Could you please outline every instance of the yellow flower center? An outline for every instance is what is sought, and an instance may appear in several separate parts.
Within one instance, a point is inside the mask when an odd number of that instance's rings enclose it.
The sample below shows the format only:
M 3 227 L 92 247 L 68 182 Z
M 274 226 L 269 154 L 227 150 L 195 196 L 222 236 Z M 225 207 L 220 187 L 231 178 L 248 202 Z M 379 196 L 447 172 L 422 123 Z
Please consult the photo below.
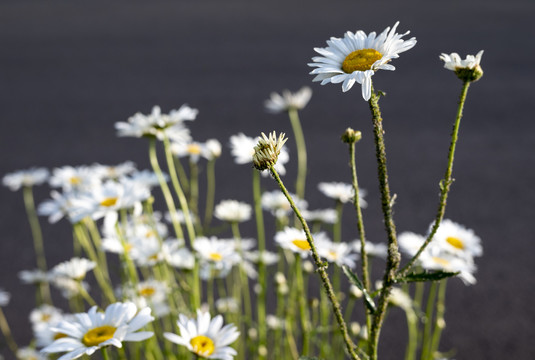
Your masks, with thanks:
M 363 71 L 370 70 L 372 65 L 378 60 L 382 59 L 382 54 L 374 49 L 362 49 L 351 52 L 349 55 L 348 54 L 342 64 L 342 70 L 346 73 L 350 74 L 356 71 Z
M 308 242 L 309 241 L 304 240 L 296 239 L 292 241 L 293 244 L 302 250 L 310 250 L 311 248 Z
M 335 251 L 331 250 L 330 249 L 329 254 L 332 257 L 330 258 L 337 259 L 338 255 Z
M 446 240 L 448 243 L 457 249 L 462 250 L 466 247 L 465 246 L 462 240 L 458 238 L 454 237 L 447 237 Z
M 198 144 L 194 143 L 193 144 L 189 144 L 187 147 L 187 152 L 192 155 L 199 155 L 201 152 L 201 148 Z
M 100 205 L 105 207 L 109 207 L 113 206 L 117 203 L 118 197 L 108 197 L 110 198 L 106 198 L 100 202 Z
M 208 337 L 201 335 L 191 338 L 190 343 L 194 352 L 199 355 L 204 356 L 209 356 L 214 352 L 215 348 L 214 342 Z
M 83 336 L 82 341 L 83 344 L 88 347 L 92 346 L 96 346 L 112 338 L 116 330 L 116 328 L 108 325 L 104 325 L 90 330 Z
M 450 262 L 448 260 L 438 257 L 432 257 L 432 260 L 436 263 L 440 265 L 445 267 L 449 265 Z
M 144 297 L 149 297 L 155 294 L 156 290 L 152 287 L 147 287 L 139 290 L 139 294 Z
M 124 251 L 128 253 L 129 252 L 132 250 L 133 246 L 132 244 L 126 243 L 124 245 Z
M 62 338 L 68 337 L 66 336 L 68 335 L 61 333 L 56 333 L 53 338 L 55 340 Z
M 81 183 L 81 178 L 76 176 L 74 176 L 69 179 L 70 184 L 76 186 L 76 185 L 80 185 Z
M 223 257 L 221 254 L 217 253 L 210 253 L 209 256 L 210 259 L 214 261 L 221 261 Z
M 51 315 L 49 314 L 42 314 L 41 319 L 41 321 L 46 322 L 47 322 L 51 319 Z

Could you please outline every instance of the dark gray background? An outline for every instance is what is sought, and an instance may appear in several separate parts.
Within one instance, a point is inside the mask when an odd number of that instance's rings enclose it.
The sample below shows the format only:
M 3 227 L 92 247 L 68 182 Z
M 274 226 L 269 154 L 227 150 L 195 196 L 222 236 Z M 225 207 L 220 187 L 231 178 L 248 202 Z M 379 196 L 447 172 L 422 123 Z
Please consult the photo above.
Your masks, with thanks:
M 218 166 L 218 198 L 250 199 L 250 168 L 233 165 L 227 146 L 229 136 L 241 131 L 252 136 L 262 131 L 291 131 L 287 118 L 264 113 L 263 102 L 270 92 L 310 85 L 314 91 L 312 101 L 301 114 L 309 152 L 308 196 L 312 207 L 328 206 L 330 202 L 314 190 L 318 181 L 349 181 L 345 146 L 337 140 L 347 126 L 363 131 L 364 139 L 358 145 L 360 184 L 369 191 L 365 220 L 370 241 L 383 241 L 370 116 L 358 86 L 343 95 L 340 85 L 312 85 L 307 64 L 315 54 L 312 47 L 324 47 L 329 36 L 341 37 L 346 30 L 380 31 L 400 20 L 400 33 L 410 29 L 419 44 L 393 62 L 396 72 L 380 72 L 373 77 L 375 86 L 388 93 L 382 104 L 392 191 L 398 194 L 395 213 L 398 230 L 424 233 L 436 209 L 438 182 L 443 175 L 450 132 L 461 82 L 437 59 L 441 52 L 476 53 L 483 48 L 484 79 L 470 87 L 454 170 L 454 182 L 446 216 L 471 228 L 483 239 L 485 257 L 478 259 L 477 285 L 466 287 L 458 280 L 449 281 L 445 330 L 441 350 L 457 349 L 456 359 L 535 359 L 533 253 L 534 170 L 532 160 L 535 127 L 533 123 L 534 29 L 535 1 L 404 1 L 223 1 L 142 2 L 16 1 L 0 3 L 0 174 L 35 166 L 53 167 L 94 163 L 113 164 L 133 159 L 140 169 L 149 168 L 146 143 L 142 140 L 117 138 L 113 125 L 138 111 L 148 113 L 156 103 L 166 112 L 185 103 L 201 111 L 191 128 L 197 140 L 217 137 L 226 147 Z M 0 189 L 0 285 L 14 295 L 5 311 L 21 346 L 30 340 L 27 316 L 33 304 L 33 290 L 18 283 L 17 271 L 34 267 L 30 231 L 26 221 L 21 193 Z M 49 266 L 70 257 L 71 235 L 66 221 L 50 227 L 43 218 Z M 393 311 L 387 320 L 380 351 L 384 359 L 401 359 L 404 351 L 405 329 L 402 315 Z M 346 240 L 354 239 L 355 226 L 347 206 Z M 296 162 L 293 157 L 287 179 L 294 179 Z M 38 203 L 48 196 L 44 187 L 37 191 Z M 275 187 L 269 179 L 262 184 L 267 190 Z

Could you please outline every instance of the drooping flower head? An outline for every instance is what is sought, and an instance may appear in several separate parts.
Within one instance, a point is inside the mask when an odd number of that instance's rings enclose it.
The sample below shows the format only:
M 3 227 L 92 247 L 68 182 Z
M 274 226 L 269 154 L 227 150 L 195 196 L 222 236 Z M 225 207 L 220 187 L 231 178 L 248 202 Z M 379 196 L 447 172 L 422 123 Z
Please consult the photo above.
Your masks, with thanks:
M 483 71 L 480 65 L 481 58 L 483 54 L 484 50 L 480 50 L 476 55 L 468 55 L 464 60 L 456 53 L 446 54 L 442 53 L 439 58 L 445 62 L 444 67 L 447 69 L 454 71 L 458 78 L 464 81 L 473 82 L 479 80 L 483 75 Z
M 104 313 L 98 312 L 96 306 L 92 307 L 87 313 L 80 313 L 73 317 L 63 321 L 51 330 L 66 335 L 56 340 L 50 345 L 40 351 L 47 354 L 51 353 L 68 352 L 61 357 L 62 360 L 69 360 L 79 358 L 85 354 L 90 355 L 100 348 L 111 345 L 121 348 L 123 341 L 143 341 L 153 336 L 153 332 L 143 331 L 136 331 L 155 319 L 150 314 L 151 311 L 149 307 L 138 310 L 134 303 L 123 303 L 120 302 L 109 305 L 106 309 Z
M 179 314 L 178 324 L 180 335 L 168 332 L 164 333 L 164 337 L 171 342 L 184 346 L 191 352 L 204 359 L 232 360 L 237 353 L 233 348 L 228 346 L 238 338 L 240 334 L 236 327 L 232 324 L 223 325 L 223 318 L 220 314 L 212 318 L 208 312 L 203 312 L 197 309 L 197 318 L 190 318 L 183 314 Z
M 405 40 L 401 38 L 410 32 L 402 34 L 395 33 L 399 22 L 395 23 L 391 30 L 388 26 L 378 37 L 374 31 L 367 35 L 361 30 L 354 33 L 347 31 L 343 38 L 332 37 L 327 42 L 328 47 L 313 49 L 321 55 L 313 58 L 313 63 L 307 64 L 315 69 L 309 73 L 317 76 L 312 81 L 321 81 L 322 85 L 329 83 L 342 83 L 342 90 L 346 93 L 356 82 L 362 85 L 362 96 L 367 101 L 371 96 L 371 78 L 377 70 L 396 70 L 389 62 L 393 59 L 398 58 L 399 54 L 412 48 L 416 43 L 416 38 Z

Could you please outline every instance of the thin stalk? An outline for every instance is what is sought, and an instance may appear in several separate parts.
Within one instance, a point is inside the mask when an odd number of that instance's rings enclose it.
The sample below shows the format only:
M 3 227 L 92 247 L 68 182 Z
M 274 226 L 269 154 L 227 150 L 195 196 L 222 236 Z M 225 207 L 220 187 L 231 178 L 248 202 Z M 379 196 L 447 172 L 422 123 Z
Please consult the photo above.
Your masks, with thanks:
M 410 260 L 399 272 L 398 276 L 401 277 L 405 276 L 411 269 L 414 265 L 417 259 L 429 244 L 433 238 L 443 218 L 445 213 L 448 193 L 453 182 L 452 174 L 454 157 L 456 145 L 458 138 L 458 134 L 464 106 L 470 82 L 464 82 L 460 96 L 455 122 L 454 122 L 449 150 L 447 166 L 444 178 L 439 185 L 441 190 L 437 212 L 433 225 L 425 241 L 417 252 Z
M 41 229 L 37 214 L 35 209 L 35 205 L 32 186 L 23 186 L 23 195 L 25 207 L 33 238 L 35 254 L 36 254 L 36 260 L 39 270 L 46 272 L 47 270 L 46 255 L 45 257 L 44 243 Z M 50 289 L 48 283 L 45 283 L 40 286 L 41 298 L 46 304 L 52 304 Z
M 445 279 L 440 282 L 438 290 L 438 297 L 436 307 L 436 314 L 435 325 L 431 342 L 429 357 L 429 359 L 433 359 L 434 354 L 438 351 L 438 349 L 442 332 L 445 326 L 445 321 L 444 317 L 445 309 L 445 300 L 447 284 L 447 279 Z
M 299 310 L 301 323 L 302 335 L 302 350 L 301 354 L 304 356 L 307 356 L 309 352 L 310 332 L 310 326 L 308 317 L 307 304 L 306 305 L 307 295 L 305 291 L 303 276 L 302 261 L 301 257 L 298 253 L 296 256 L 295 267 L 294 272 L 296 276 L 295 278 L 296 288 L 296 295 L 299 306 Z
M 416 355 L 418 343 L 418 318 L 413 310 L 409 311 L 405 310 L 408 332 L 408 340 L 405 355 L 405 360 L 416 360 Z
M 104 360 L 109 360 L 109 358 L 107 350 L 105 347 L 102 347 L 101 349 L 101 353 Z
M 1 307 L 0 308 L 0 330 L 4 336 L 7 344 L 9 348 L 13 353 L 16 357 L 18 351 L 18 347 L 13 337 L 8 323 L 4 313 Z
M 340 305 L 335 295 L 326 270 L 326 265 L 323 263 L 318 254 L 311 234 L 308 225 L 298 209 L 275 169 L 272 166 L 269 170 L 289 202 L 295 214 L 301 223 L 307 239 L 317 271 L 320 277 L 332 307 L 333 312 L 338 323 L 338 326 L 343 338 L 348 352 L 354 360 L 360 359 L 356 351 L 356 347 L 349 335 L 346 323 L 343 317 Z
M 215 175 L 215 158 L 208 161 L 206 168 L 206 177 L 207 181 L 206 194 L 206 202 L 205 211 L 204 226 L 207 227 L 210 225 L 212 218 L 214 208 L 215 190 L 216 186 Z
M 189 166 L 190 164 L 190 191 L 189 208 L 194 216 L 194 221 L 195 229 L 197 234 L 201 234 L 202 232 L 199 213 L 198 209 L 199 193 L 199 185 L 198 187 L 199 179 L 199 171 L 198 164 L 190 160 Z
M 361 266 L 363 282 L 363 285 L 366 291 L 370 292 L 370 284 L 368 264 L 368 258 L 366 250 L 366 237 L 362 213 L 360 203 L 359 188 L 356 168 L 355 153 L 355 142 L 349 142 L 349 150 L 350 162 L 352 177 L 352 183 L 355 194 L 353 202 L 357 215 L 357 226 L 360 238 L 361 252 Z M 369 330 L 371 327 L 371 315 L 364 303 L 366 318 L 366 325 Z
M 267 281 L 266 266 L 263 260 L 263 255 L 266 250 L 265 241 L 265 233 L 263 216 L 261 204 L 261 192 L 260 173 L 253 169 L 253 194 L 255 215 L 257 231 L 259 253 L 258 276 L 258 284 L 261 286 L 257 295 L 257 320 L 258 324 L 259 346 L 267 346 L 267 326 L 265 321 L 266 315 L 266 285 Z M 266 358 L 260 354 L 259 359 L 261 360 Z
M 250 321 L 252 320 L 252 311 L 250 295 L 251 293 L 248 280 L 247 275 L 243 266 L 240 263 L 238 266 L 239 276 L 239 280 L 238 285 L 239 289 L 239 293 L 241 293 L 240 298 L 243 298 L 246 318 Z M 238 251 L 241 258 L 244 256 L 242 247 L 241 246 L 241 235 L 239 230 L 239 226 L 237 222 L 232 222 L 231 225 L 233 235 L 236 240 L 238 244 Z
M 398 267 L 400 262 L 400 258 L 392 209 L 392 199 L 390 191 L 388 179 L 386 153 L 380 108 L 378 103 L 379 99 L 372 86 L 371 97 L 369 101 L 370 111 L 371 109 L 374 129 L 374 137 L 376 148 L 376 155 L 378 167 L 378 176 L 384 222 L 388 238 L 388 254 L 385 271 L 383 278 L 383 284 L 378 301 L 377 309 L 374 315 L 369 335 L 370 357 L 373 360 L 377 359 L 378 344 L 380 332 L 386 313 L 388 302 L 388 296 L 393 285 Z
M 297 109 L 293 108 L 289 108 L 288 112 L 296 142 L 298 162 L 298 173 L 296 183 L 296 194 L 300 199 L 304 199 L 305 197 L 306 176 L 307 172 L 307 154 L 305 140 L 301 124 L 299 118 Z
M 149 156 L 152 167 L 157 176 L 162 192 L 171 216 L 171 221 L 177 238 L 184 239 L 184 234 L 178 219 L 176 209 L 173 198 L 164 176 L 159 164 L 156 151 L 156 138 L 149 138 Z
M 432 281 L 429 291 L 426 308 L 425 317 L 425 322 L 423 335 L 421 360 L 427 360 L 430 355 L 430 349 L 431 345 L 429 339 L 431 335 L 431 329 L 437 294 L 437 283 Z

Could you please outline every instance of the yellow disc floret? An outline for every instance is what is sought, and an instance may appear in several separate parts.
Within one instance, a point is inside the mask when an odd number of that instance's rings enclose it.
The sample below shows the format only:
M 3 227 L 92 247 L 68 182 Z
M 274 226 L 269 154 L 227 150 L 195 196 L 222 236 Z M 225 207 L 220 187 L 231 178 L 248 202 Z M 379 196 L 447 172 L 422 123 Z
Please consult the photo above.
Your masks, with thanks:
M 108 197 L 110 198 L 106 198 L 100 202 L 100 205 L 106 207 L 111 207 L 115 205 L 117 203 L 118 197 Z
M 201 148 L 199 144 L 194 143 L 187 145 L 187 152 L 192 155 L 197 155 L 201 154 L 202 149 Z
M 191 339 L 190 342 L 194 352 L 198 355 L 205 356 L 209 356 L 214 352 L 215 348 L 214 342 L 208 337 L 203 335 L 199 335 Z
M 462 240 L 456 237 L 448 237 L 447 236 L 446 241 L 455 248 L 461 250 L 462 250 L 466 247 L 465 246 Z
M 303 250 L 310 250 L 311 248 L 309 242 L 305 240 L 296 239 L 291 242 L 300 249 Z
M 224 258 L 223 257 L 221 254 L 217 253 L 210 253 L 209 256 L 210 259 L 214 261 L 220 261 Z
M 348 54 L 342 64 L 342 70 L 346 73 L 350 74 L 356 71 L 363 71 L 370 70 L 373 64 L 378 60 L 382 59 L 382 54 L 374 49 L 362 49 L 351 52 L 349 55 Z
M 92 346 L 96 346 L 112 338 L 115 333 L 116 328 L 108 325 L 104 325 L 90 330 L 83 336 L 82 341 L 83 344 L 88 347 Z
M 139 294 L 144 297 L 150 297 L 155 294 L 156 290 L 152 287 L 146 287 L 139 290 Z

